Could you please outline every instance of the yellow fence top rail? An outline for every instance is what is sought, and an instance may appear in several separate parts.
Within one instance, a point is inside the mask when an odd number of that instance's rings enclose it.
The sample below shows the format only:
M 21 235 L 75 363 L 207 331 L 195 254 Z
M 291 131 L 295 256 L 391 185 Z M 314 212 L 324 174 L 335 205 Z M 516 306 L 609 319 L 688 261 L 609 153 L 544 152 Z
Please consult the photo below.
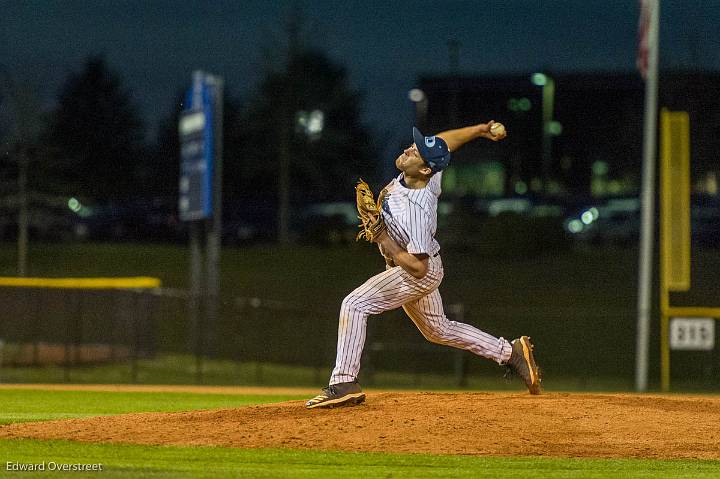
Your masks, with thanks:
M 92 278 L 37 278 L 15 277 L 0 277 L 0 287 L 54 288 L 69 289 L 146 289 L 157 288 L 161 286 L 161 280 L 157 278 L 147 277 Z

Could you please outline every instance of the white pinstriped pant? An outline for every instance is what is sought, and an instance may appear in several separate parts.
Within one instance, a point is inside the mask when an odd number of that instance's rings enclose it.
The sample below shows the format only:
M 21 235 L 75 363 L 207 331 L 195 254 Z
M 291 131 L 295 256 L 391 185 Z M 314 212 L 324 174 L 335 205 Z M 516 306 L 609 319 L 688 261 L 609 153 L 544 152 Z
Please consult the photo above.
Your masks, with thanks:
M 449 320 L 444 313 L 441 296 L 437 288 L 441 282 L 444 274 L 442 262 L 439 255 L 429 258 L 429 268 L 425 277 L 417 279 L 398 266 L 390 268 L 374 276 L 352 292 L 343 301 L 339 315 L 338 338 L 336 363 L 328 384 L 334 384 L 353 381 L 358 377 L 362 352 L 364 346 L 368 316 L 402 307 L 426 339 L 432 342 L 467 350 L 475 354 L 495 361 L 502 364 L 510 358 L 512 347 L 510 343 L 502 337 L 497 338 L 470 325 Z

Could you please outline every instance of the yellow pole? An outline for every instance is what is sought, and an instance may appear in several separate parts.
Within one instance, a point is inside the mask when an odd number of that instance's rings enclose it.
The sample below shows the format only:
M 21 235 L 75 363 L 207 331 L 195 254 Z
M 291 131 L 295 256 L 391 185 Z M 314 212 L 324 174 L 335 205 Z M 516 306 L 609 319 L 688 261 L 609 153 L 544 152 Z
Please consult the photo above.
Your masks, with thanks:
M 662 392 L 668 392 L 670 387 L 670 366 L 669 347 L 667 335 L 667 327 L 668 317 L 667 308 L 669 304 L 668 274 L 669 258 L 669 237 L 670 219 L 667 212 L 670 204 L 670 187 L 669 169 L 668 165 L 670 153 L 670 137 L 671 131 L 670 112 L 664 107 L 661 111 L 661 149 L 660 194 L 660 295 L 660 376 L 661 388 Z
M 670 317 L 676 313 L 670 305 L 670 291 L 686 291 L 690 289 L 691 278 L 690 271 L 691 238 L 690 231 L 690 162 L 689 139 L 689 117 L 687 112 L 673 112 L 663 108 L 661 112 L 661 128 L 660 199 L 661 203 L 660 214 L 661 225 L 660 232 L 660 297 L 661 325 L 660 330 L 661 364 L 660 379 L 662 392 L 670 391 L 670 348 L 669 327 Z
M 661 317 L 661 390 L 664 392 L 669 392 L 670 388 L 670 357 L 669 334 L 669 316 L 663 313 Z

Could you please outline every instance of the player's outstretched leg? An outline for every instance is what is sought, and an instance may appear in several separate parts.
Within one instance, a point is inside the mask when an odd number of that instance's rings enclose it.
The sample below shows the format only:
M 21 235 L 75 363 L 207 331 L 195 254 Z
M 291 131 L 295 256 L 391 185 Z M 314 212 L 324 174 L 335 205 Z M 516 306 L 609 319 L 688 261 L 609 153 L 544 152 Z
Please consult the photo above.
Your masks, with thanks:
M 508 362 L 512 353 L 512 344 L 508 341 L 501 337 L 496 337 L 469 324 L 449 320 L 444 312 L 441 295 L 437 289 L 431 293 L 415 301 L 409 302 L 402 307 L 426 339 L 432 342 L 466 350 L 485 358 L 490 359 L 502 365 Z
M 365 401 L 365 395 L 362 391 L 357 381 L 334 384 L 322 389 L 322 393 L 307 401 L 306 406 L 307 409 L 320 408 L 329 408 L 348 405 L 357 405 Z
M 506 364 L 508 368 L 522 378 L 531 394 L 541 394 L 541 377 L 539 369 L 534 359 L 533 352 L 533 345 L 529 337 L 525 336 L 521 337 L 512 341 L 512 351 L 511 356 Z
M 336 363 L 329 381 L 330 385 L 322 390 L 321 394 L 309 400 L 306 404 L 306 408 L 332 407 L 340 405 L 359 404 L 366 399 L 357 381 L 366 334 L 367 319 L 370 314 L 377 314 L 394 309 L 436 287 L 442 277 L 442 270 L 434 264 L 423 280 L 417 280 L 399 267 L 390 268 L 374 276 L 352 292 L 344 299 L 340 309 L 338 328 L 338 335 Z

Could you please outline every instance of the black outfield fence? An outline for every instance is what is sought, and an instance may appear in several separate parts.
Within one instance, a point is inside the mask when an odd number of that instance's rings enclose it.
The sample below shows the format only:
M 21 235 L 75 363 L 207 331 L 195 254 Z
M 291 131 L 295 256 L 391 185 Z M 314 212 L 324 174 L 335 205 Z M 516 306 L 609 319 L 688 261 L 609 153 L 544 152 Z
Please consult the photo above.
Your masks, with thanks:
M 36 367 L 52 365 L 64 367 L 64 380 L 70 381 L 72 368 L 96 364 L 128 361 L 132 366 L 132 377 L 136 377 L 137 359 L 151 357 L 156 354 L 156 333 L 154 309 L 158 304 L 150 290 L 103 290 L 28 288 L 0 288 L 0 302 L 3 306 L 4 318 L 0 327 L 0 338 L 3 342 L 2 367 Z
M 321 384 L 326 381 L 335 359 L 338 308 L 245 297 L 232 297 L 222 300 L 215 333 L 210 335 L 204 319 L 192 325 L 188 313 L 188 293 L 183 290 L 163 288 L 102 289 L 22 287 L 0 287 L 0 303 L 4 307 L 0 326 L 0 381 L 131 382 L 149 383 L 180 382 L 240 384 L 295 384 L 299 382 Z M 510 339 L 528 333 L 537 344 L 536 355 L 550 384 L 554 380 L 573 388 L 598 388 L 602 378 L 614 378 L 616 386 L 631 388 L 634 369 L 635 312 L 618 308 L 601 310 L 577 307 L 531 307 L 519 303 L 511 308 L 464 304 L 445 304 L 449 319 L 467 322 L 498 336 Z M 503 375 L 496 364 L 463 351 L 427 342 L 403 312 L 399 310 L 370 318 L 361 378 L 364 384 L 373 385 L 386 374 L 403 374 L 413 380 L 403 384 L 422 386 L 424 375 L 438 375 L 451 387 L 464 387 L 470 378 L 494 378 Z M 710 352 L 673 351 L 673 384 L 678 388 L 709 390 L 720 388 L 720 355 Z M 49 378 L 41 374 L 45 367 L 57 372 Z M 656 336 L 651 351 L 660 350 Z M 96 376 L 87 372 L 100 367 Z M 117 373 L 116 366 L 123 366 L 122 374 Z
M 193 324 L 188 313 L 188 293 L 184 290 L 165 288 L 100 290 L 21 287 L 0 287 L 0 301 L 5 311 L 5 318 L 0 324 L 0 367 L 17 370 L 48 367 L 62 368 L 62 381 L 72 382 L 81 377 L 73 372 L 95 366 L 122 364 L 129 366 L 128 382 L 143 382 L 140 361 L 168 355 L 193 356 L 191 378 L 198 383 L 212 382 L 212 376 L 204 373 L 211 360 L 252 363 L 252 374 L 243 380 L 262 384 L 268 363 L 311 368 L 313 382 L 327 381 L 327 371 L 334 365 L 337 330 L 337 310 L 287 302 L 241 297 L 222 302 L 216 333 L 211 335 L 201 313 L 197 323 Z M 370 320 L 362 373 L 370 384 L 377 370 L 408 372 L 419 375 L 425 372 L 453 372 L 457 385 L 464 384 L 466 357 L 462 351 L 438 347 L 423 341 L 417 331 L 402 331 L 410 322 L 400 310 Z M 448 310 L 462 313 L 462 305 L 453 305 Z M 187 368 L 188 364 L 177 364 L 178 368 Z

